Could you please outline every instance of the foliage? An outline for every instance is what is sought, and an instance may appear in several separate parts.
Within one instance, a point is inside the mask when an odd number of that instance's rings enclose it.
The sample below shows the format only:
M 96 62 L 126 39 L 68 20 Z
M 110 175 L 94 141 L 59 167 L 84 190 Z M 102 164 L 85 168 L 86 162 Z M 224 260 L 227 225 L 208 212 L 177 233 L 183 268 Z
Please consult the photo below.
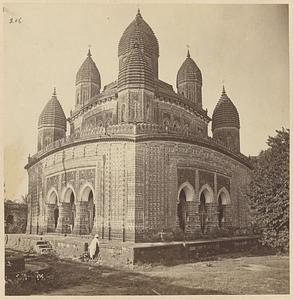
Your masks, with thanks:
M 267 143 L 269 147 L 267 150 L 261 152 L 254 162 L 254 168 L 252 180 L 248 194 L 250 206 L 252 210 L 252 223 L 256 226 L 256 230 L 262 234 L 262 243 L 279 251 L 288 251 L 289 243 L 289 130 L 284 128 L 278 131 L 276 136 L 268 138 Z

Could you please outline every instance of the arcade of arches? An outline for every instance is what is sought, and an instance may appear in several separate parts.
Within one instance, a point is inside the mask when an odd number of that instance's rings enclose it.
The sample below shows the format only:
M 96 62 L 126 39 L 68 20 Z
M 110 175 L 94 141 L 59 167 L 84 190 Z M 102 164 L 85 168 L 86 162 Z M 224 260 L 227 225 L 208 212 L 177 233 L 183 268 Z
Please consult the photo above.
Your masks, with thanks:
M 231 212 L 231 204 L 230 195 L 227 189 L 222 187 L 216 195 L 211 187 L 207 184 L 203 185 L 197 195 L 196 194 L 191 184 L 186 182 L 180 186 L 178 190 L 177 213 L 177 226 L 184 232 L 195 232 L 197 229 L 203 234 L 209 231 L 213 228 L 227 228 L 231 226 L 232 219 Z
M 80 199 L 77 200 L 75 191 L 72 187 L 68 187 L 64 190 L 59 200 L 57 191 L 53 190 L 49 192 L 45 207 L 46 211 L 45 216 L 45 225 L 44 232 L 50 233 L 51 232 L 73 234 L 90 234 L 93 230 L 96 213 L 95 214 L 94 195 L 93 188 L 88 185 L 80 191 Z

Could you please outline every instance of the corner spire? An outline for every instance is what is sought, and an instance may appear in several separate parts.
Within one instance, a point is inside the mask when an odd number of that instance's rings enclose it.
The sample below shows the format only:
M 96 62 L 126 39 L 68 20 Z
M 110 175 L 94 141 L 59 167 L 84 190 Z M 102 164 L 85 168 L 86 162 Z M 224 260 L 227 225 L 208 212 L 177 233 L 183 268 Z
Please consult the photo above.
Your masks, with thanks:
M 53 92 L 53 94 L 51 95 L 56 96 L 56 87 L 54 87 Z
M 187 58 L 190 58 L 190 52 L 188 48 L 187 54 Z

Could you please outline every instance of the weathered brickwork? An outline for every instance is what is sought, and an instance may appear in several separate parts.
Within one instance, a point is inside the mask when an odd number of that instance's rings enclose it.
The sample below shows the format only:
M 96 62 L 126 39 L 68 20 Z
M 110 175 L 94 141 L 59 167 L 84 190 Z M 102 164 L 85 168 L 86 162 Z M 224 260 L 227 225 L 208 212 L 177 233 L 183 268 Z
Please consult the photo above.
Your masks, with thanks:
M 200 170 L 199 173 L 199 188 L 201 188 L 206 184 L 208 184 L 212 189 L 216 188 L 214 186 L 214 174 L 210 172 Z
M 29 199 L 27 233 L 45 233 L 52 232 L 62 234 L 85 235 L 98 233 L 103 240 L 140 241 L 156 241 L 167 235 L 169 239 L 193 239 L 206 236 L 240 234 L 249 228 L 248 207 L 243 192 L 250 180 L 251 165 L 247 157 L 240 153 L 240 122 L 237 110 L 223 88 L 222 95 L 211 119 L 203 107 L 201 71 L 188 53 L 177 74 L 177 92 L 167 83 L 158 78 L 158 65 L 159 47 L 157 39 L 138 11 L 135 21 L 131 23 L 120 40 L 118 50 L 119 67 L 118 78 L 101 89 L 101 75 L 89 51 L 76 76 L 76 92 L 75 107 L 66 118 L 55 91 L 39 117 L 38 130 L 38 152 L 30 158 L 26 167 L 29 178 Z M 213 138 L 208 136 L 208 123 L 212 121 Z M 66 135 L 67 121 L 71 132 Z
M 247 218 L 248 208 L 240 191 L 249 182 L 250 176 L 249 169 L 230 158 L 219 153 L 193 145 L 185 145 L 180 143 L 160 142 L 137 143 L 136 150 L 136 217 L 137 240 L 145 240 L 159 232 L 180 231 L 178 219 L 178 205 L 179 189 L 185 182 L 191 185 L 190 193 L 195 195 L 189 199 L 188 190 L 186 194 L 186 234 L 194 238 L 200 235 L 200 216 L 199 212 L 200 200 L 199 192 L 202 187 L 208 185 L 211 192 L 210 199 L 206 198 L 206 227 L 204 233 L 208 233 L 219 230 L 218 209 L 218 193 L 224 186 L 230 193 L 230 180 L 233 187 L 227 201 L 223 206 L 223 216 L 221 229 L 245 229 L 249 226 Z M 189 168 L 182 168 L 182 165 L 189 165 Z M 222 176 L 223 169 L 228 175 Z M 206 159 L 201 159 L 204 152 Z
M 72 232 L 76 234 L 89 234 L 88 225 L 89 221 L 88 206 L 89 194 L 87 190 L 92 192 L 95 211 L 92 215 L 95 223 L 92 230 L 99 233 L 106 239 L 134 239 L 135 202 L 134 165 L 134 143 L 110 143 L 81 145 L 75 148 L 73 157 L 73 149 L 67 149 L 53 155 L 55 163 L 51 157 L 45 157 L 45 168 L 41 161 L 29 170 L 29 191 L 31 200 L 31 219 L 27 227 L 27 233 L 50 232 L 68 233 Z M 69 229 L 71 214 L 69 209 L 70 203 L 70 198 L 67 191 L 72 190 L 75 208 L 75 218 L 73 228 Z M 41 181 L 46 181 L 46 188 L 42 198 L 37 190 L 42 188 Z M 58 208 L 58 219 L 55 225 L 54 212 Z M 58 161 L 56 158 L 62 155 L 67 159 Z M 39 213 L 40 206 L 45 208 Z M 56 197 L 51 195 L 56 192 Z
M 217 174 L 217 193 L 221 188 L 225 187 L 230 193 L 230 181 L 229 177 L 223 176 L 219 174 Z

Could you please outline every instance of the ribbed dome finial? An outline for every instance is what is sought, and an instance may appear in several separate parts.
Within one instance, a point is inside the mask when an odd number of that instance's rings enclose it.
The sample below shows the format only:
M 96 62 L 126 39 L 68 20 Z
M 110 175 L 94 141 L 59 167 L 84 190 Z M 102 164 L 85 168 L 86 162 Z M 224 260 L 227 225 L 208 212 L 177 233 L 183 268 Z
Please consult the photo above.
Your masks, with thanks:
M 138 7 L 138 11 L 136 16 L 141 17 L 140 9 Z
M 190 56 L 190 55 L 189 48 L 187 52 L 187 57 L 181 66 L 177 74 L 177 89 L 179 85 L 186 82 L 198 82 L 201 86 L 202 84 L 202 77 L 200 69 L 198 67 L 194 61 Z
M 95 83 L 100 86 L 101 84 L 101 80 L 99 71 L 96 65 L 91 56 L 90 45 L 89 47 L 86 59 L 84 61 L 78 71 L 76 77 L 76 85 L 83 81 L 86 82 L 90 82 L 88 81 Z
M 60 128 L 66 130 L 66 117 L 65 115 L 62 107 L 56 96 L 56 88 L 54 88 L 53 94 L 51 98 L 47 103 L 41 113 L 39 117 L 38 126 L 39 129 L 45 127 L 55 127 Z
M 225 95 L 226 95 L 225 86 L 223 84 L 222 92 L 222 96 Z
M 239 115 L 237 109 L 229 97 L 227 96 L 226 91 L 224 86 L 223 84 L 222 94 L 213 112 L 212 121 L 212 131 L 213 131 L 218 128 L 229 127 L 234 127 L 239 129 L 240 128 L 240 124 Z
M 159 45 L 157 39 L 154 34 L 151 28 L 145 21 L 142 17 L 139 8 L 137 14 L 135 18 L 128 26 L 123 33 L 122 37 L 120 39 L 118 47 L 118 57 L 130 53 L 132 49 L 133 44 L 137 38 L 140 42 L 140 47 L 143 48 L 145 53 L 149 56 L 155 55 L 157 58 L 159 55 Z

